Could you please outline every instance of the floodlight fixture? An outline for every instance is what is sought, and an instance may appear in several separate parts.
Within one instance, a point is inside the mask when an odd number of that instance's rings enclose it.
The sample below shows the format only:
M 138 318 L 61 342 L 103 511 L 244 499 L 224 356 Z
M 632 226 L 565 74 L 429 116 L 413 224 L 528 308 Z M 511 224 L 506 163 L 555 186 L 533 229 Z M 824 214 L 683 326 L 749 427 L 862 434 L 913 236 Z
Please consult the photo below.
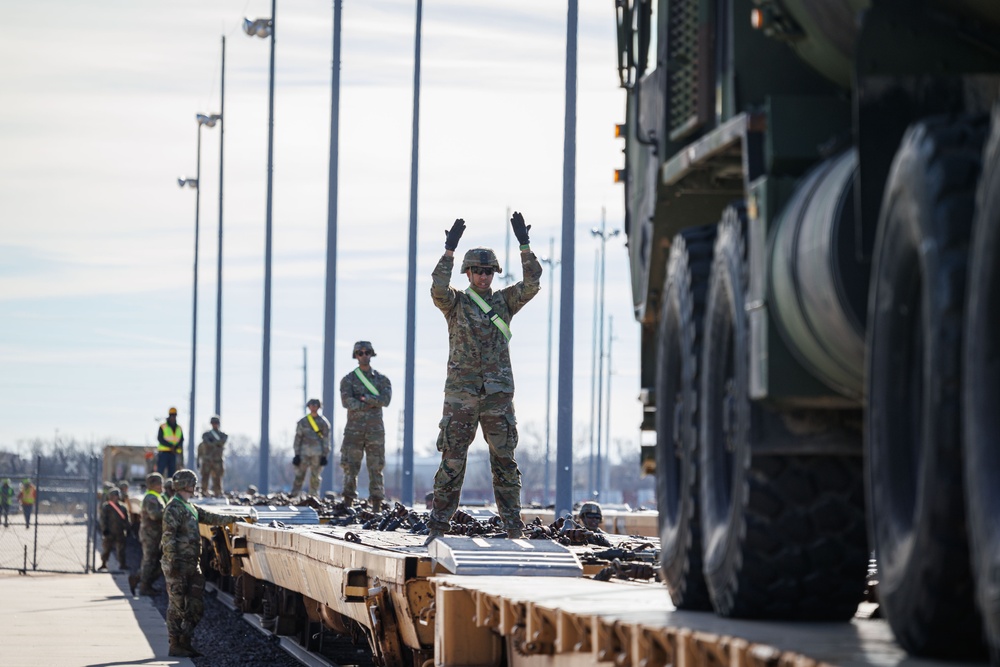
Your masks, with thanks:
M 258 18 L 252 21 L 248 18 L 244 18 L 243 27 L 244 32 L 249 36 L 256 36 L 262 38 L 266 38 L 270 36 L 272 31 L 272 18 Z
M 214 127 L 218 121 L 222 119 L 221 114 L 208 114 L 196 113 L 196 120 L 199 126 L 206 126 L 210 128 Z
M 180 188 L 187 186 L 195 190 L 198 186 L 198 178 L 188 178 L 183 176 L 177 178 L 177 183 Z

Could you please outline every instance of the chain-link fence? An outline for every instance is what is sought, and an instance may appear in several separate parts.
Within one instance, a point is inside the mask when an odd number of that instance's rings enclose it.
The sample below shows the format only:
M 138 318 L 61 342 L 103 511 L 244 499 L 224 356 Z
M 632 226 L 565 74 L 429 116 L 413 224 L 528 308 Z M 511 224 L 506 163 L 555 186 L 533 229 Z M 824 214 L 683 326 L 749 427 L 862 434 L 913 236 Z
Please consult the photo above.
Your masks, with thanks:
M 100 468 L 96 457 L 70 460 L 38 457 L 33 470 L 0 469 L 0 501 L 7 500 L 7 512 L 0 512 L 0 569 L 12 569 L 24 571 L 87 572 L 94 569 L 95 520 L 97 508 Z M 10 492 L 3 489 L 4 481 L 9 483 Z

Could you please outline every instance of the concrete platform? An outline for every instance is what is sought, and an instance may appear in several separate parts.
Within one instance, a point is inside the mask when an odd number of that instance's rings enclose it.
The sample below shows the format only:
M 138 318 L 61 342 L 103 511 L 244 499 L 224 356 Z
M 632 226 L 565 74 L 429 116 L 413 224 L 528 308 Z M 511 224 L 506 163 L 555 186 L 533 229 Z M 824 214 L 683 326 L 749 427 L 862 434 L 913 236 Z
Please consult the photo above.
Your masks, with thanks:
M 32 573 L 24 577 L 14 572 L 0 572 L 0 664 L 22 667 L 108 667 L 120 665 L 169 666 L 194 667 L 191 659 L 168 657 L 168 638 L 164 620 L 148 598 L 133 599 L 128 591 L 127 574 L 110 574 L 106 573 L 70 575 Z

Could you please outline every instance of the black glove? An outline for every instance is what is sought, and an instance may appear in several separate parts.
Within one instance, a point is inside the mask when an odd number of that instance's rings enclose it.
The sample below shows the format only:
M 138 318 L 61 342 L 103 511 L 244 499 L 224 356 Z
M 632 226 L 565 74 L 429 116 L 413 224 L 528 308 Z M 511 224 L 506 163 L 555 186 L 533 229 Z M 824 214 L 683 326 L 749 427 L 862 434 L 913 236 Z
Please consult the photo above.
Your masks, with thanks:
M 108 530 L 104 530 L 103 532 L 103 536 L 106 537 L 107 537 L 110 535 L 110 531 Z
M 457 247 L 459 241 L 465 230 L 465 221 L 460 218 L 455 220 L 450 230 L 446 230 L 446 237 L 445 246 L 446 250 L 454 251 Z
M 531 228 L 530 224 L 526 226 L 523 217 L 520 213 L 515 211 L 512 216 L 511 221 L 512 229 L 520 245 L 529 245 L 529 237 L 528 232 Z
M 299 455 L 295 455 L 292 460 L 293 465 L 298 467 L 301 463 L 301 458 Z
M 328 460 L 326 456 L 321 456 L 320 461 L 321 466 L 326 466 L 328 462 Z

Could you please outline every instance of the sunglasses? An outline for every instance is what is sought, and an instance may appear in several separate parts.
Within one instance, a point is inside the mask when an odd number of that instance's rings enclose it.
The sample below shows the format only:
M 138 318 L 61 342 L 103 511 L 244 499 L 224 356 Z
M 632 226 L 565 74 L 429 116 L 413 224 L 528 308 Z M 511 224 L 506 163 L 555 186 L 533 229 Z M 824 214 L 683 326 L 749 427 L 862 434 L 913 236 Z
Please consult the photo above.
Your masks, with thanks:
M 472 273 L 476 275 L 483 275 L 490 276 L 494 274 L 494 269 L 490 267 L 471 267 Z
M 356 355 L 361 356 L 372 356 L 373 352 L 372 350 L 358 350 L 357 352 L 356 350 Z

